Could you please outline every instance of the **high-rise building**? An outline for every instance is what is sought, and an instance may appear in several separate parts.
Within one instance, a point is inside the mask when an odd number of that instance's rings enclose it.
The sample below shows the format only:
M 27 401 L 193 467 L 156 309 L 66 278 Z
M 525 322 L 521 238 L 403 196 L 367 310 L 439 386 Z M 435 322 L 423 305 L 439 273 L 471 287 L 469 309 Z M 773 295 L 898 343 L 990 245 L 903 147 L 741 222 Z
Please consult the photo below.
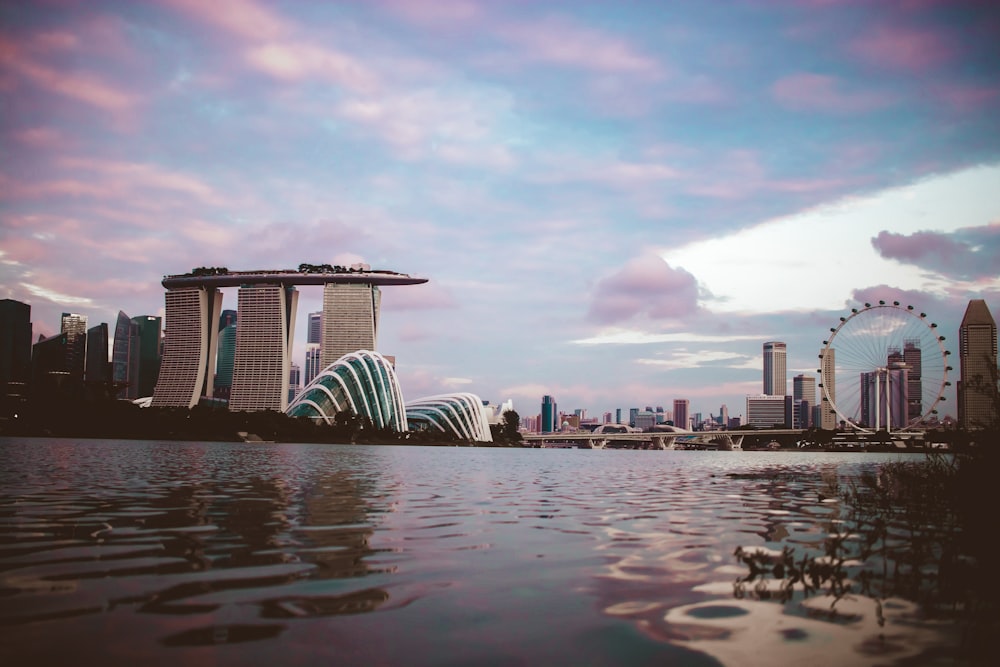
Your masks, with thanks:
M 836 402 L 835 349 L 831 348 L 821 356 L 820 371 L 820 383 L 822 390 L 820 401 L 820 420 L 819 427 L 825 430 L 833 430 L 837 428 L 839 418 L 830 401 Z
M 785 342 L 772 341 L 763 343 L 763 391 L 764 395 L 783 396 L 787 393 L 786 346 Z
M 919 339 L 906 339 L 904 345 L 902 356 L 908 370 L 908 386 L 907 390 L 908 398 L 908 421 L 913 422 L 923 416 L 922 391 L 922 353 Z
M 291 363 L 289 377 L 288 402 L 291 403 L 302 389 L 301 380 L 301 370 L 298 364 Z
M 112 350 L 112 367 L 111 378 L 117 390 L 117 396 L 121 398 L 134 399 L 139 397 L 138 389 L 140 354 L 140 348 L 139 325 L 130 319 L 126 313 L 119 311 L 116 322 Z
M 215 390 L 214 397 L 229 400 L 233 381 L 233 373 L 235 360 L 236 338 L 237 325 L 235 322 L 228 325 L 220 331 L 219 336 L 215 378 L 214 383 Z
M 321 345 L 322 341 L 322 311 L 318 312 L 309 313 L 308 318 L 307 343 L 312 344 Z
M 798 424 L 797 428 L 807 428 L 812 426 L 812 409 L 816 404 L 816 377 L 799 374 L 793 377 L 793 392 L 792 396 L 796 406 L 796 413 Z
M 139 363 L 137 397 L 153 397 L 155 387 L 158 381 L 163 354 L 164 345 L 162 327 L 162 317 L 146 315 L 132 318 L 132 322 L 138 326 L 139 346 Z M 221 295 L 218 296 L 221 304 Z
M 321 348 L 319 344 L 307 344 L 305 357 L 304 376 L 304 385 L 308 385 L 324 369 L 321 365 Z
M 69 344 L 69 334 L 64 332 L 48 338 L 42 338 L 32 346 L 30 391 L 33 395 L 53 400 L 53 396 L 72 394 L 77 387 L 76 383 L 72 382 L 68 364 L 70 356 L 67 351 Z
M 616 408 L 615 413 L 615 423 L 617 424 L 621 424 L 622 422 L 622 413 L 621 408 Z
M 629 425 L 634 427 L 636 424 L 636 420 L 638 415 L 640 411 L 638 407 L 629 409 Z
M 70 374 L 71 381 L 83 382 L 86 359 L 86 336 L 88 319 L 86 315 L 63 312 L 61 318 L 61 324 L 60 333 L 67 333 L 67 370 Z
M 151 406 L 195 407 L 201 396 L 212 396 L 214 388 L 213 376 L 218 336 L 218 324 L 222 301 L 222 295 L 216 287 L 196 286 L 168 289 L 165 296 L 166 326 L 163 344 L 164 350 L 162 362 L 152 398 Z M 145 355 L 140 362 L 140 375 L 143 371 Z
M 689 417 L 689 399 L 675 399 L 673 402 L 673 420 L 675 426 L 686 430 L 690 430 Z
M 236 329 L 236 344 L 232 386 L 228 409 L 235 411 L 250 411 L 265 410 L 284 411 L 288 405 L 288 394 L 295 316 L 299 292 L 292 286 L 265 283 L 241 286 L 238 293 L 238 308 L 239 316 Z
M 549 395 L 545 395 L 542 400 L 541 409 L 541 427 L 540 429 L 542 433 L 551 433 L 558 430 L 558 417 L 557 404 L 554 398 Z
M 377 334 L 379 317 L 381 292 L 377 286 L 369 284 L 343 283 L 328 283 L 324 285 L 323 299 L 321 357 L 323 368 L 335 362 L 344 355 L 361 350 L 377 351 Z
M 959 329 L 959 345 L 960 379 L 958 385 L 958 416 L 960 428 L 974 430 L 997 426 L 999 418 L 997 401 L 997 364 L 998 344 L 996 323 L 984 299 L 977 299 L 969 302 Z
M 30 305 L 11 299 L 1 299 L 0 304 L 0 396 L 6 393 L 8 383 L 27 383 L 30 377 L 31 361 L 31 338 Z
M 902 362 L 892 362 L 888 368 L 881 368 L 871 372 L 864 372 L 860 374 L 861 387 L 860 392 L 861 413 L 860 418 L 863 425 L 877 430 L 901 428 L 908 423 L 907 378 L 907 370 Z
M 719 423 L 723 428 L 728 427 L 729 420 L 729 416 L 728 409 L 726 404 L 722 404 L 720 408 L 720 414 Z
M 107 323 L 102 323 L 88 329 L 86 335 L 86 348 L 85 381 L 88 386 L 98 390 L 106 387 L 111 379 L 111 366 L 108 354 L 109 342 L 109 329 Z
M 237 310 L 226 309 L 221 312 L 219 319 L 219 331 L 221 331 L 228 326 L 237 324 Z

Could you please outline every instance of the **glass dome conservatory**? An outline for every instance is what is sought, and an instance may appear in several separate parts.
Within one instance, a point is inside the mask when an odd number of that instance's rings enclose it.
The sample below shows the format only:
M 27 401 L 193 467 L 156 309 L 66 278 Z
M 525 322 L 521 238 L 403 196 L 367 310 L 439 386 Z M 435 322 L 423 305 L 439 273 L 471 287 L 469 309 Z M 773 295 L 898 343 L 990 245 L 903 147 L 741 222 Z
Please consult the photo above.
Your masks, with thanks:
M 449 432 L 462 439 L 483 442 L 492 442 L 492 436 L 489 424 L 484 413 L 481 399 L 475 394 L 463 392 L 426 397 L 410 402 L 406 408 L 406 417 L 411 430 L 423 429 L 428 430 L 436 429 L 442 432 Z
M 322 371 L 303 390 L 287 408 L 286 412 L 289 416 L 322 419 L 327 423 L 332 423 L 338 412 L 346 411 L 369 418 L 376 428 L 388 428 L 397 432 L 407 431 L 406 413 L 398 381 L 390 363 L 380 354 L 365 350 L 360 351 L 345 355 Z

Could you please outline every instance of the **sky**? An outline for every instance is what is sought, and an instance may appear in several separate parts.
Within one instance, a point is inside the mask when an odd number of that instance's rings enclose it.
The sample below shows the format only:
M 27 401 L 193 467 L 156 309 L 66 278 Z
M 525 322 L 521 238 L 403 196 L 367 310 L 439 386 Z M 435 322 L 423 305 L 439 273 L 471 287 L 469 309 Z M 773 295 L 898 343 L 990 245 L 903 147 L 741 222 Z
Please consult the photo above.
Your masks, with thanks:
M 132 316 L 164 313 L 163 277 L 206 265 L 248 270 L 359 262 L 428 279 L 423 285 L 384 289 L 378 351 L 395 356 L 404 398 L 468 390 L 495 404 L 510 399 L 521 416 L 538 414 L 543 394 L 554 395 L 560 410 L 586 409 L 587 416 L 689 399 L 691 412 L 744 414 L 746 395 L 762 391 L 762 343 L 787 342 L 789 375 L 815 372 L 817 351 L 838 319 L 869 300 L 898 300 L 928 314 L 952 344 L 969 299 L 983 299 L 1000 318 L 1000 4 L 957 0 L 670 2 L 379 0 L 348 2 L 221 0 L 109 1 L 0 3 L 0 296 L 30 303 L 35 337 L 57 333 L 62 311 L 112 325 L 119 309 Z M 321 310 L 321 287 L 301 287 L 294 361 L 304 366 L 306 313 Z M 225 291 L 226 307 L 235 308 L 236 292 Z

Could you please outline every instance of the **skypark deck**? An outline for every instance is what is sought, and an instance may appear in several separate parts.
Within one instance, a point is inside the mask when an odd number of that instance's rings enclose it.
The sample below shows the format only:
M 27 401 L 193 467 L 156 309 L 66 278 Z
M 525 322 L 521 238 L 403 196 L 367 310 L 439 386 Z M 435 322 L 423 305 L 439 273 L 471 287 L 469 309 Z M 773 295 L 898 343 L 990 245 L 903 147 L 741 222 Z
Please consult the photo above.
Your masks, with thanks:
M 323 285 L 331 283 L 385 285 L 411 285 L 427 283 L 428 279 L 390 271 L 376 270 L 358 270 L 348 269 L 340 271 L 310 272 L 287 269 L 289 270 L 228 271 L 215 273 L 192 273 L 164 276 L 161 285 L 168 289 L 203 286 L 216 288 L 260 284 L 305 285 Z

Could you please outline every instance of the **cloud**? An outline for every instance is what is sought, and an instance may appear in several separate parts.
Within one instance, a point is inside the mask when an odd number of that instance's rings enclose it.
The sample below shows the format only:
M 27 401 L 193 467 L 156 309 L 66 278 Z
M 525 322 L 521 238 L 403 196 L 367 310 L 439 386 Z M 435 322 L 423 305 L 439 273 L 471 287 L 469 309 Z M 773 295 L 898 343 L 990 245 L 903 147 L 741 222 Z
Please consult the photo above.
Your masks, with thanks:
M 895 103 L 895 98 L 888 93 L 867 91 L 844 91 L 842 82 L 836 77 L 811 73 L 798 73 L 780 79 L 771 86 L 771 94 L 777 102 L 786 108 L 794 111 L 845 114 L 863 113 L 882 109 Z
M 388 289 L 383 291 L 382 308 L 388 311 L 405 311 L 428 310 L 453 309 L 458 307 L 458 303 L 450 291 L 438 284 L 431 282 L 423 284 L 403 287 L 398 289 Z
M 698 311 L 699 288 L 694 276 L 683 269 L 674 269 L 656 254 L 645 254 L 628 262 L 622 269 L 598 282 L 593 292 L 588 317 L 594 321 L 606 324 L 625 321 L 643 315 L 651 319 L 671 319 L 693 314 Z
M 918 73 L 947 64 L 953 60 L 956 50 L 950 39 L 944 32 L 927 29 L 919 29 L 897 26 L 882 25 L 871 28 L 850 43 L 849 49 L 851 53 L 868 63 L 880 67 L 903 70 Z
M 933 270 L 947 276 L 966 280 L 997 275 L 1000 271 L 1000 222 L 984 226 L 964 228 L 948 233 L 926 231 L 904 234 L 883 231 L 871 240 L 872 246 L 884 258 Z
M 567 67 L 591 72 L 639 75 L 658 77 L 663 73 L 663 68 L 657 60 L 641 53 L 626 40 L 593 28 L 582 26 L 563 18 L 552 17 L 539 21 L 509 25 L 498 29 L 499 34 L 516 48 L 512 58 Z
M 762 336 L 758 334 L 736 335 L 714 335 L 689 332 L 653 333 L 641 331 L 616 329 L 604 332 L 588 338 L 572 340 L 571 343 L 582 345 L 637 345 L 696 342 L 705 343 L 728 343 L 747 340 L 760 340 Z

